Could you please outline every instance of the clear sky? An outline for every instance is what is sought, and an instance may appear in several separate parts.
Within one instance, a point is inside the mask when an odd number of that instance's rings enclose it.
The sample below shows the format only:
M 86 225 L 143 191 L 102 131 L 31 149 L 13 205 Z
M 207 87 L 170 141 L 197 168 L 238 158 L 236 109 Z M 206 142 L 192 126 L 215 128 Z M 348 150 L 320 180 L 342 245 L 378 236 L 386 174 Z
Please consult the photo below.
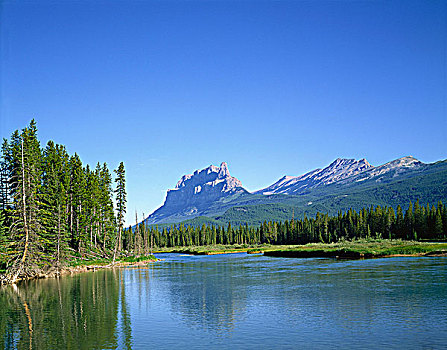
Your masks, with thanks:
M 0 12 L 0 137 L 9 137 L 13 130 L 24 128 L 32 118 L 36 118 L 42 145 L 51 139 L 66 146 L 71 155 L 77 151 L 84 163 L 107 162 L 112 169 L 124 160 L 127 174 L 128 224 L 134 220 L 135 212 L 149 214 L 163 203 L 167 188 L 173 188 L 183 174 L 226 160 L 232 175 L 240 179 L 249 191 L 268 186 L 283 175 L 297 175 L 327 165 L 337 157 L 365 158 L 375 166 L 402 156 L 411 155 L 427 163 L 447 158 L 447 1 L 125 1 L 2 1 Z

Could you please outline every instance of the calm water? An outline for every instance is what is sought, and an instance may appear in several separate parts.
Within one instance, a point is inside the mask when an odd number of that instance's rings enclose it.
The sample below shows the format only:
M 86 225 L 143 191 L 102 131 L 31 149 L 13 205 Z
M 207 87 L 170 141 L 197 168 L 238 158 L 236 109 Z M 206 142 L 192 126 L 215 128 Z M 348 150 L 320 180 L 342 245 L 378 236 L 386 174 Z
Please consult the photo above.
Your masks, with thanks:
M 0 348 L 39 349 L 127 349 L 169 349 L 183 346 L 194 349 L 223 348 L 264 349 L 321 348 L 381 348 L 436 349 L 447 348 L 447 258 L 397 258 L 343 261 L 327 259 L 289 259 L 240 254 L 209 256 L 184 256 L 176 254 L 159 255 L 166 261 L 151 264 L 144 268 L 132 268 L 97 271 L 54 279 L 33 281 L 14 288 L 10 286 L 0 289 L 0 332 L 2 339 Z

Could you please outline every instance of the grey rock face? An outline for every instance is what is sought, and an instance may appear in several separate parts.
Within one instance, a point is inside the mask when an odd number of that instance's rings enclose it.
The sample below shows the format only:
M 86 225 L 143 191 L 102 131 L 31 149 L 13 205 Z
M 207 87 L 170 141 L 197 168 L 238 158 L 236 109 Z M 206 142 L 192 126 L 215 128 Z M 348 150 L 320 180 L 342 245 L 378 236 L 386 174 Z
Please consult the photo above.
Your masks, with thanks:
M 164 205 L 174 205 L 176 206 L 201 202 L 206 202 L 215 200 L 223 196 L 234 193 L 242 189 L 242 184 L 237 178 L 230 176 L 227 164 L 224 162 L 218 167 L 211 165 L 207 168 L 200 170 L 196 170 L 193 175 L 184 175 L 174 189 L 168 191 L 165 203 Z
M 344 159 L 338 158 L 327 167 L 323 169 L 317 169 L 303 175 L 295 177 L 291 176 L 285 176 L 272 185 L 254 193 L 271 194 L 276 194 L 280 193 L 285 194 L 298 194 L 303 192 L 308 189 L 330 184 L 353 176 L 373 167 L 366 159 L 357 160 L 353 159 Z
M 426 165 L 415 158 L 411 156 L 406 156 L 376 167 L 372 166 L 366 159 L 357 160 L 353 159 L 344 159 L 338 158 L 327 167 L 323 169 L 317 169 L 303 175 L 295 177 L 293 176 L 285 176 L 272 185 L 254 193 L 271 194 L 300 194 L 310 189 L 335 183 L 342 184 L 346 184 L 368 180 L 372 180 L 378 182 L 386 181 L 411 171 L 420 169 Z
M 248 193 L 242 186 L 241 181 L 230 175 L 227 164 L 224 162 L 218 167 L 211 165 L 205 169 L 197 170 L 192 174 L 184 175 L 173 189 L 168 190 L 164 205 L 158 209 L 148 217 L 147 222 L 152 223 L 160 222 L 170 216 L 175 215 L 185 218 L 198 216 L 214 202 L 226 197 L 239 193 Z
M 237 196 L 243 195 L 250 200 L 259 201 L 259 197 L 252 196 L 242 187 L 242 183 L 236 178 L 231 176 L 226 163 L 222 163 L 219 167 L 211 165 L 206 168 L 181 177 L 174 189 L 168 190 L 164 205 L 158 209 L 146 219 L 148 224 L 161 223 L 171 223 L 178 222 L 202 215 L 207 215 L 210 211 L 222 210 L 222 212 L 233 205 L 233 199 L 241 199 Z M 406 156 L 376 167 L 372 166 L 366 159 L 343 159 L 339 158 L 323 169 L 317 169 L 300 176 L 285 176 L 272 185 L 253 193 L 266 195 L 273 194 L 283 194 L 300 195 L 308 192 L 315 188 L 320 188 L 333 184 L 350 187 L 364 181 L 382 183 L 391 181 L 395 178 L 413 176 L 430 165 L 423 163 L 411 156 Z
M 382 182 L 400 176 L 401 174 L 410 172 L 416 170 L 420 170 L 424 168 L 427 164 L 423 163 L 415 158 L 411 156 L 406 156 L 389 162 L 379 166 L 370 168 L 365 171 L 340 182 L 342 184 L 365 181 L 366 180 L 372 180 L 376 182 Z

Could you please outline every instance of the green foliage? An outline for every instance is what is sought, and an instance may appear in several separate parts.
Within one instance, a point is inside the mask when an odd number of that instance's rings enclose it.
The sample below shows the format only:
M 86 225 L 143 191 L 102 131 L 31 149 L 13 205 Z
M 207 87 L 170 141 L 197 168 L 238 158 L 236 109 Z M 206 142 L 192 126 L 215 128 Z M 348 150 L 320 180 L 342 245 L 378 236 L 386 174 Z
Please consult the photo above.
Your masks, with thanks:
M 42 152 L 37 136 L 37 126 L 33 119 L 29 125 L 20 132 L 16 131 L 11 137 L 11 141 L 4 150 L 3 158 L 7 160 L 10 177 L 9 196 L 12 202 L 9 210 L 11 217 L 11 225 L 8 239 L 9 243 L 7 252 L 9 264 L 24 266 L 41 265 L 45 260 L 45 254 L 46 234 L 43 222 L 44 211 L 42 207 Z
M 336 216 L 339 211 L 345 212 L 351 209 L 358 211 L 365 207 L 381 205 L 391 207 L 396 211 L 398 206 L 406 207 L 411 200 L 413 204 L 419 199 L 421 203 L 435 203 L 447 200 L 447 161 L 442 161 L 407 173 L 398 177 L 385 177 L 379 182 L 370 180 L 341 185 L 335 184 L 313 189 L 299 195 L 291 195 L 277 194 L 271 195 L 247 194 L 227 197 L 224 201 L 218 201 L 214 203 L 204 212 L 202 217 L 182 222 L 186 225 L 202 226 L 202 223 L 218 225 L 225 225 L 230 222 L 234 225 L 247 224 L 252 225 L 259 225 L 265 221 L 282 221 L 289 220 L 294 213 L 294 218 L 301 218 L 305 216 L 315 216 L 318 212 Z
M 117 252 L 119 253 L 122 248 L 122 238 L 123 224 L 124 216 L 126 212 L 126 204 L 127 200 L 126 198 L 125 181 L 126 183 L 125 176 L 125 171 L 123 162 L 121 162 L 116 170 L 114 170 L 116 176 L 115 180 L 116 184 L 115 194 L 116 194 L 117 217 L 118 229 L 119 233 L 118 234 L 118 238 L 115 244 L 115 249 L 113 259 L 115 259 Z
M 291 257 L 347 257 L 351 258 L 376 257 L 394 255 L 406 255 L 425 254 L 429 253 L 436 254 L 443 254 L 447 253 L 447 243 L 430 243 L 410 241 L 396 240 L 370 239 L 360 239 L 358 240 L 348 241 L 344 240 L 336 243 L 326 244 L 315 243 L 298 246 L 276 248 L 272 247 L 266 249 L 265 255 Z
M 279 245 L 283 244 L 292 245 L 312 243 L 331 243 L 345 240 L 362 239 L 400 239 L 443 240 L 447 238 L 446 223 L 447 215 L 444 215 L 446 208 L 440 200 L 437 207 L 433 206 L 428 210 L 422 210 L 416 205 L 418 221 L 412 219 L 415 215 L 411 201 L 405 214 L 400 206 L 395 211 L 392 207 L 382 206 L 363 208 L 358 211 L 351 209 L 344 212 L 340 211 L 335 215 L 317 212 L 314 218 L 309 218 L 305 213 L 303 218 L 281 221 L 266 220 L 257 226 L 245 224 L 234 225 L 233 223 L 223 224 L 214 224 L 218 221 L 213 221 L 207 225 L 209 221 L 205 218 L 200 218 L 189 221 L 188 227 L 183 223 L 176 225 L 157 227 L 159 226 L 139 227 L 140 232 L 146 230 L 147 234 L 153 237 L 157 248 L 188 247 L 224 245 L 251 245 L 268 244 Z M 125 232 L 125 237 L 131 237 L 135 235 L 135 230 L 129 227 Z M 201 226 L 195 225 L 199 220 L 203 220 Z M 416 236 L 416 226 L 419 230 Z
M 156 260 L 155 256 L 153 255 L 147 255 L 143 256 L 132 256 L 124 258 L 119 261 L 124 262 L 129 262 L 134 263 L 144 261 L 152 260 Z
M 76 254 L 82 256 L 107 257 L 114 247 L 116 232 L 116 222 L 113 205 L 112 178 L 106 164 L 97 164 L 93 172 L 88 165 L 83 166 L 81 159 L 76 153 L 70 157 L 63 145 L 59 145 L 50 140 L 43 150 L 38 140 L 36 123 L 33 119 L 30 124 L 21 131 L 15 131 L 9 140 L 4 140 L 1 151 L 0 168 L 0 268 L 7 266 L 19 274 L 23 273 L 27 277 L 38 267 L 44 269 L 64 264 Z M 122 162 L 119 169 L 123 169 Z
M 116 173 L 115 183 L 117 184 L 115 192 L 116 193 L 117 213 L 118 224 L 122 227 L 123 223 L 123 219 L 126 212 L 126 206 L 127 198 L 126 200 L 125 179 L 125 171 L 123 162 L 121 162 L 116 170 L 113 171 Z

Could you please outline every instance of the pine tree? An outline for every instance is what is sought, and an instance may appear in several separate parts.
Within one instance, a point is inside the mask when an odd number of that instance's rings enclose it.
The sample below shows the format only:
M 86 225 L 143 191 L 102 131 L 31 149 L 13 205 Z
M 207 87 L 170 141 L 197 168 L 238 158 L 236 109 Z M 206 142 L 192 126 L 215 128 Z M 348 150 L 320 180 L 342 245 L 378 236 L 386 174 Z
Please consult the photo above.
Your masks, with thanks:
M 106 163 L 104 163 L 100 172 L 100 194 L 99 203 L 101 212 L 100 214 L 101 230 L 103 249 L 105 252 L 108 248 L 113 248 L 109 245 L 113 236 L 116 231 L 116 225 L 113 204 L 113 200 L 112 179 L 111 175 Z
M 10 173 L 9 169 L 7 155 L 8 157 L 8 150 L 9 146 L 8 141 L 4 139 L 1 150 L 0 167 L 0 210 L 5 210 L 8 208 L 10 200 L 9 195 L 9 189 Z
M 414 229 L 417 233 L 419 238 L 422 238 L 424 233 L 422 229 L 423 227 L 424 216 L 422 215 L 422 211 L 419 202 L 419 200 L 417 200 L 414 206 Z
M 5 211 L 0 209 L 0 265 L 3 269 L 5 267 L 7 262 L 8 238 L 7 233 L 8 235 L 8 230 L 6 222 L 5 213 Z
M 413 206 L 411 201 L 410 200 L 409 207 L 406 212 L 404 218 L 404 224 L 406 232 L 405 236 L 406 236 L 407 239 L 413 239 L 414 237 L 414 223 Z
M 68 205 L 68 211 L 69 215 L 68 222 L 71 239 L 71 244 L 73 248 L 80 252 L 82 246 L 85 241 L 85 233 L 81 229 L 84 219 L 82 209 L 85 198 L 85 191 L 86 187 L 84 170 L 79 156 L 75 153 L 69 160 L 70 179 Z
M 15 133 L 12 138 L 10 147 L 10 156 L 12 161 L 11 168 L 13 194 L 12 223 L 10 233 L 11 246 L 9 260 L 10 267 L 7 278 L 13 283 L 20 277 L 30 277 L 35 275 L 38 271 L 37 267 L 42 261 L 43 255 L 42 253 L 45 247 L 44 236 L 44 228 L 42 224 L 41 191 L 42 178 L 41 167 L 42 156 L 39 142 L 37 138 L 37 126 L 33 119 L 27 128 L 23 129 L 21 134 Z
M 434 233 L 434 238 L 441 238 L 443 235 L 443 227 L 441 210 L 439 206 L 437 207 L 434 223 L 434 230 L 433 235 Z
M 68 165 L 69 157 L 64 146 L 56 145 L 51 141 L 49 141 L 43 155 L 43 175 L 42 198 L 44 218 L 45 236 L 47 243 L 47 251 L 55 261 L 58 267 L 62 259 L 64 259 L 68 251 L 69 235 L 67 224 L 68 220 L 67 213 L 68 198 L 69 178 L 69 172 Z
M 115 183 L 116 181 L 116 187 L 115 191 L 116 195 L 117 217 L 118 225 L 118 238 L 115 245 L 115 249 L 113 259 L 113 263 L 116 257 L 117 251 L 120 252 L 122 245 L 121 239 L 124 217 L 126 210 L 126 205 L 127 199 L 126 201 L 125 178 L 125 171 L 123 162 L 122 161 L 114 172 L 116 173 Z
M 396 238 L 403 239 L 404 237 L 405 228 L 404 225 L 404 220 L 403 213 L 402 209 L 400 205 L 398 205 L 396 211 L 396 218 L 394 226 L 394 233 Z

